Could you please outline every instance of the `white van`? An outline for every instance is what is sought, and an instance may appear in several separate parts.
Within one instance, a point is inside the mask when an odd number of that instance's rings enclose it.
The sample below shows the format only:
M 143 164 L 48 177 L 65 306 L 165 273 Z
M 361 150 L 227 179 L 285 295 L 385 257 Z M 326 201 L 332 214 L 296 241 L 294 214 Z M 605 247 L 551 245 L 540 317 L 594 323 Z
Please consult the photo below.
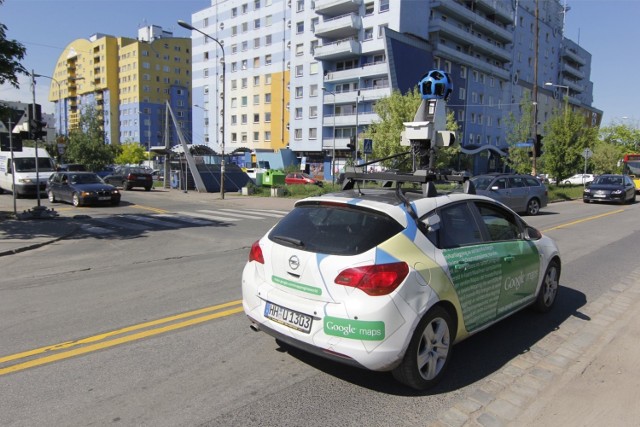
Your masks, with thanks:
M 46 189 L 46 185 L 49 177 L 55 170 L 55 165 L 53 160 L 44 148 L 38 148 L 38 170 L 36 174 L 36 149 L 32 147 L 23 147 L 22 151 L 13 151 L 13 163 L 15 167 L 11 167 L 11 151 L 0 151 L 0 193 L 7 191 L 13 191 L 14 179 L 15 181 L 15 193 L 17 197 L 28 195 L 36 195 L 37 180 L 39 182 L 40 192 L 43 193 Z

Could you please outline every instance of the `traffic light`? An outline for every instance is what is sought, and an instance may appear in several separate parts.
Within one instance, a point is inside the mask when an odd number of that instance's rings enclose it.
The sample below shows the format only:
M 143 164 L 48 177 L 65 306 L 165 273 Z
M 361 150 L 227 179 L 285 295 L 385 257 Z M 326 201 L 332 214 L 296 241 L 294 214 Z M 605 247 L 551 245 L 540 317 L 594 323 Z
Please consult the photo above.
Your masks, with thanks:
M 350 142 L 347 144 L 347 148 L 351 151 L 355 151 L 357 147 L 356 146 L 356 138 L 355 136 L 351 136 L 350 138 Z
M 535 152 L 537 157 L 539 157 L 541 156 L 543 151 L 542 148 L 542 142 L 543 136 L 539 134 L 536 135 L 536 140 L 534 141 L 535 147 Z
M 30 135 L 33 140 L 42 140 L 46 137 L 47 133 L 45 129 L 48 124 L 42 119 L 41 106 L 37 104 L 35 106 L 35 118 L 32 106 L 31 104 L 28 108 L 29 130 Z

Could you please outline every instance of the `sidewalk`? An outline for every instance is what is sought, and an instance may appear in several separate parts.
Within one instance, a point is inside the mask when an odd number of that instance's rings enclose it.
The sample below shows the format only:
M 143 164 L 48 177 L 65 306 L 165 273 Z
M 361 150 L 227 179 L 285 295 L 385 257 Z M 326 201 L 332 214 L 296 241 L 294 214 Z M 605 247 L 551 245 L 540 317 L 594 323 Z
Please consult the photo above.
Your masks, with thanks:
M 441 414 L 431 427 L 452 426 L 560 426 L 564 427 L 583 426 L 640 426 L 640 366 L 637 361 L 640 349 L 640 268 L 625 277 L 598 299 L 580 309 L 582 316 L 569 318 L 554 331 L 532 346 L 529 352 L 519 355 L 476 388 L 465 393 L 465 397 L 453 407 Z

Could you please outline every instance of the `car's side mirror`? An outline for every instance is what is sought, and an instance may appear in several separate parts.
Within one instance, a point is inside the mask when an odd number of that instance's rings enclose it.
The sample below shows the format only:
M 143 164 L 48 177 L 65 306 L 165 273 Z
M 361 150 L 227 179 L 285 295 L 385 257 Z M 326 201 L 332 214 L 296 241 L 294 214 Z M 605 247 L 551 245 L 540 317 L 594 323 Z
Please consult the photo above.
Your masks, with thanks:
M 524 239 L 527 240 L 537 240 L 541 238 L 542 236 L 541 232 L 535 228 L 530 226 L 526 226 L 524 232 Z

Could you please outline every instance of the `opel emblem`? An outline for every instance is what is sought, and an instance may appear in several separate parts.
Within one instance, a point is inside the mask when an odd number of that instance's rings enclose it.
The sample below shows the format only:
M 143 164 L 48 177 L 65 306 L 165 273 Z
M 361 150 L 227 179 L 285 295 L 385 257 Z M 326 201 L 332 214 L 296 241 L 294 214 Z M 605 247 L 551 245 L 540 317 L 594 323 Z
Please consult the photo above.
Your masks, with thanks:
M 289 262 L 289 266 L 292 270 L 296 270 L 299 267 L 300 263 L 299 258 L 295 255 L 294 255 L 290 257 L 288 261 Z

